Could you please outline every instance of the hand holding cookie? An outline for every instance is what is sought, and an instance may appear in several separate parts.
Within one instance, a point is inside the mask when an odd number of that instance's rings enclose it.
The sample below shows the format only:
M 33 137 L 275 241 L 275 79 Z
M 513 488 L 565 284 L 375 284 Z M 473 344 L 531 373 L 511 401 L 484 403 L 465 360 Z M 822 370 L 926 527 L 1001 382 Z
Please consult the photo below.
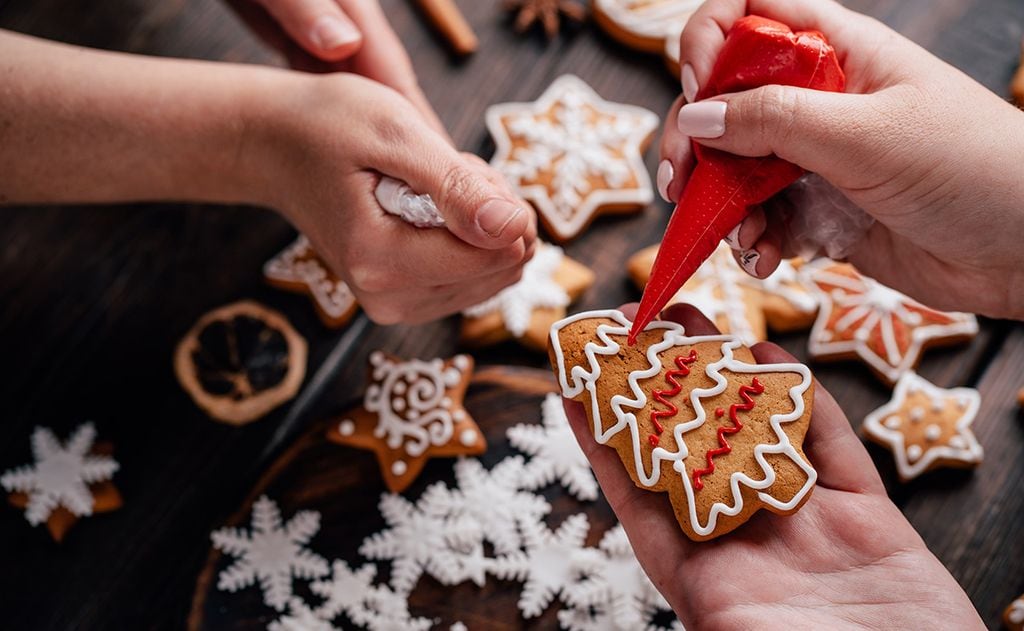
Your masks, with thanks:
M 327 265 L 343 278 L 369 316 L 378 323 L 425 322 L 478 304 L 519 279 L 523 265 L 532 254 L 536 230 L 533 209 L 510 191 L 502 178 L 480 159 L 454 150 L 443 137 L 428 126 L 406 100 L 386 87 L 354 75 L 338 74 L 291 80 L 302 82 L 286 95 L 259 107 L 270 138 L 263 151 L 271 165 L 262 167 L 260 175 L 279 174 L 275 180 L 261 182 L 263 202 L 280 209 L 310 241 Z M 444 228 L 418 228 L 383 210 L 374 193 L 382 174 L 407 183 L 412 190 L 432 197 L 445 224 Z
M 671 110 L 661 148 L 658 189 L 669 200 L 678 201 L 693 167 L 693 143 L 743 156 L 778 156 L 820 176 L 838 190 L 840 203 L 865 211 L 876 223 L 852 216 L 850 245 L 843 253 L 863 272 L 938 309 L 973 311 L 999 317 L 1024 315 L 1023 287 L 1007 291 L 1007 279 L 1019 279 L 1020 255 L 1017 235 L 1024 231 L 1024 216 L 1018 211 L 1024 198 L 1024 179 L 1013 175 L 1024 141 L 1024 119 L 1016 109 L 970 78 L 878 22 L 829 0 L 797 0 L 781 3 L 764 0 L 708 0 L 689 20 L 680 39 L 682 95 Z M 693 102 L 707 82 L 730 27 L 746 13 L 781 21 L 794 29 L 821 31 L 836 49 L 847 78 L 846 94 L 772 85 Z M 781 257 L 792 256 L 794 216 L 819 212 L 821 224 L 840 220 L 847 210 L 811 197 L 785 212 L 770 202 L 747 218 L 730 239 L 751 274 L 763 278 L 777 266 Z
M 896 506 L 891 503 L 869 456 L 833 398 L 817 384 L 812 419 L 801 447 L 817 470 L 817 488 L 797 514 L 778 516 L 762 511 L 737 530 L 710 542 L 693 542 L 679 530 L 675 513 L 662 495 L 639 489 L 615 451 L 595 442 L 583 405 L 566 400 L 566 410 L 571 424 L 607 498 L 626 531 L 644 569 L 689 629 L 713 622 L 719 628 L 783 628 L 795 620 L 811 629 L 877 625 L 878 607 L 885 607 L 885 624 L 895 627 L 983 628 L 981 622 L 964 592 L 927 548 Z M 714 326 L 690 306 L 675 306 L 666 311 L 666 318 L 683 324 L 688 335 L 716 335 Z M 792 363 L 794 359 L 773 344 L 761 343 L 751 349 L 758 364 Z M 627 306 L 624 310 L 630 317 L 636 306 Z

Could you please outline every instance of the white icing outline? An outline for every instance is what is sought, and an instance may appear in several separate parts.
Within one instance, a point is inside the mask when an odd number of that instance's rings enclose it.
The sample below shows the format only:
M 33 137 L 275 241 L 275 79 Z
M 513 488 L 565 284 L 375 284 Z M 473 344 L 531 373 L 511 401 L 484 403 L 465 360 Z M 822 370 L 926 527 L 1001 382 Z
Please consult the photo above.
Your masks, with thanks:
M 936 460 L 956 460 L 968 463 L 980 463 L 984 454 L 984 450 L 970 429 L 980 407 L 980 394 L 976 389 L 963 387 L 950 389 L 941 388 L 920 377 L 915 371 L 903 373 L 896 385 L 892 399 L 886 404 L 872 412 L 864 419 L 863 431 L 874 438 L 889 444 L 894 454 L 897 469 L 902 479 L 910 480 L 925 472 Z M 945 401 L 953 400 L 959 404 L 967 402 L 961 416 L 956 423 L 956 432 L 951 439 L 959 437 L 967 444 L 963 449 L 944 444 L 930 446 L 912 465 L 908 459 L 903 432 L 885 427 L 883 420 L 894 415 L 899 417 L 908 394 L 921 390 L 932 399 L 933 403 L 941 401 L 945 410 Z
M 664 329 L 662 340 L 648 347 L 646 354 L 650 368 L 632 371 L 626 378 L 633 397 L 617 394 L 610 399 L 609 405 L 616 417 L 616 423 L 604 431 L 596 385 L 602 373 L 596 355 L 615 355 L 621 346 L 609 336 L 627 337 L 632 323 L 620 310 L 602 310 L 578 313 L 552 325 L 550 336 L 562 396 L 574 399 L 585 390 L 590 393 L 594 437 L 598 443 L 605 444 L 625 427 L 629 427 L 637 477 L 644 486 L 653 486 L 660 478 L 661 461 L 671 461 L 682 479 L 688 502 L 691 529 L 703 537 L 714 532 L 719 515 L 734 516 L 744 510 L 740 483 L 758 492 L 759 501 L 784 513 L 797 507 L 815 484 L 817 476 L 812 466 L 801 457 L 782 428 L 782 424 L 795 421 L 802 417 L 805 409 L 803 397 L 813 382 L 808 367 L 797 363 L 775 364 L 750 364 L 736 360 L 732 351 L 743 344 L 733 336 L 686 336 L 684 328 L 678 323 L 658 320 L 651 322 L 644 330 Z M 733 472 L 729 483 L 735 503 L 716 502 L 712 504 L 706 525 L 697 517 L 692 484 L 682 461 L 689 455 L 683 435 L 703 425 L 707 419 L 701 399 L 723 393 L 729 381 L 719 373 L 723 368 L 736 373 L 758 374 L 788 372 L 800 375 L 802 381 L 788 390 L 795 409 L 789 413 L 772 415 L 768 421 L 780 442 L 773 444 L 761 444 L 754 448 L 754 457 L 766 476 L 762 481 L 755 480 L 739 471 Z M 658 446 L 651 451 L 652 471 L 649 475 L 644 469 L 641 454 L 643 439 L 639 433 L 635 413 L 624 411 L 624 407 L 641 410 L 647 405 L 647 397 L 638 382 L 659 375 L 663 369 L 659 355 L 668 348 L 711 341 L 721 342 L 723 358 L 706 366 L 706 374 L 716 382 L 713 387 L 692 389 L 689 396 L 697 418 L 676 425 L 672 432 L 680 451 L 675 453 Z M 588 366 L 574 365 L 567 376 L 559 332 L 569 324 L 588 319 L 610 319 L 620 326 L 604 323 L 597 326 L 595 335 L 599 342 L 588 342 L 583 349 Z M 775 484 L 775 472 L 765 458 L 765 454 L 784 454 L 807 474 L 807 481 L 788 502 L 783 502 L 762 491 Z
M 283 283 L 293 283 L 305 285 L 310 295 L 322 311 L 331 319 L 339 319 L 346 315 L 356 304 L 356 299 L 347 284 L 336 277 L 326 269 L 306 236 L 300 234 L 296 240 L 281 252 L 264 264 L 263 273 L 267 279 Z
M 631 34 L 644 39 L 660 39 L 668 37 L 674 26 L 681 23 L 684 27 L 691 14 L 703 4 L 704 0 L 594 0 L 594 6 L 618 26 Z
M 974 336 L 978 331 L 977 319 L 972 314 L 953 312 L 942 312 L 928 307 L 859 273 L 856 279 L 829 271 L 830 266 L 843 265 L 827 259 L 818 259 L 802 267 L 800 273 L 820 301 L 820 309 L 809 338 L 808 349 L 811 356 L 817 358 L 852 353 L 868 364 L 890 382 L 896 382 L 905 372 L 913 370 L 924 349 L 924 344 L 930 340 L 962 336 Z M 828 324 L 836 304 L 849 310 L 836 325 L 846 320 L 855 321 L 851 314 L 866 316 L 858 327 L 852 340 L 832 341 Z M 901 299 L 897 309 L 885 311 L 875 308 L 865 300 L 857 301 L 856 296 L 871 297 L 872 292 L 878 293 L 883 288 L 889 298 L 898 295 Z M 922 326 L 912 322 L 914 314 L 905 310 L 907 305 L 919 310 L 929 311 L 954 320 L 948 324 L 933 324 Z M 910 344 L 902 358 L 896 345 L 892 325 L 892 317 L 898 317 L 910 331 Z M 861 335 L 870 336 L 870 331 L 881 320 L 882 341 L 888 357 L 884 358 L 875 353 Z M 838 298 L 820 287 L 818 282 L 844 288 L 848 293 Z
M 654 199 L 653 187 L 642 158 L 641 146 L 659 125 L 660 119 L 655 113 L 640 107 L 610 102 L 603 99 L 587 84 L 575 75 L 565 74 L 556 79 L 535 102 L 493 104 L 485 113 L 485 121 L 497 148 L 490 164 L 506 176 L 522 197 L 531 201 L 560 240 L 566 240 L 577 235 L 601 207 L 627 204 L 641 206 L 651 203 Z M 517 165 L 520 161 L 512 158 L 513 146 L 511 134 L 502 121 L 504 117 L 534 117 L 545 115 L 557 103 L 563 103 L 569 95 L 581 98 L 585 104 L 602 114 L 632 125 L 631 132 L 618 148 L 624 155 L 622 161 L 636 181 L 636 187 L 630 188 L 589 190 L 580 203 L 569 209 L 568 219 L 552 199 L 553 193 L 548 187 L 539 184 L 521 185 L 509 165 Z M 553 156 L 551 162 L 555 161 L 558 156 Z
M 782 259 L 777 269 L 765 279 L 758 279 L 745 274 L 740 280 L 741 284 L 754 288 L 782 299 L 800 313 L 807 314 L 814 314 L 819 309 L 819 301 L 817 297 L 807 285 L 801 281 L 800 273 L 789 259 Z

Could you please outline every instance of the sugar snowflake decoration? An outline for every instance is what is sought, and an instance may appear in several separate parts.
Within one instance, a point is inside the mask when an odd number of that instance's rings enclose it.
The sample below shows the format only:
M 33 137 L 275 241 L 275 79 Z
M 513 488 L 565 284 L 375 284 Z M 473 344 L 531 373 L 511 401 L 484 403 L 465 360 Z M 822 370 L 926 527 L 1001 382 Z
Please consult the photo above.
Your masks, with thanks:
M 26 518 L 34 526 L 46 521 L 57 506 L 63 506 L 78 517 L 92 515 L 94 499 L 88 485 L 110 479 L 120 466 L 110 456 L 90 455 L 96 433 L 93 423 L 85 423 L 76 429 L 64 446 L 60 442 L 49 428 L 37 427 L 32 434 L 31 443 L 35 463 L 13 469 L 0 476 L 0 485 L 9 492 L 20 492 L 28 495 Z
M 288 612 L 267 626 L 268 631 L 339 631 L 330 622 L 322 617 L 319 611 L 312 610 L 301 598 L 292 596 L 288 602 Z
M 574 585 L 584 578 L 577 569 L 593 562 L 587 558 L 597 556 L 597 551 L 584 547 L 584 541 L 589 529 L 589 523 L 585 514 L 580 513 L 567 518 L 554 533 L 541 521 L 529 523 L 523 530 L 525 550 L 496 558 L 492 572 L 498 578 L 516 580 L 525 583 L 518 605 L 525 618 L 538 617 L 556 597 L 563 595 Z
M 506 432 L 512 446 L 532 457 L 524 467 L 521 478 L 521 488 L 535 490 L 547 485 L 556 480 L 578 499 L 588 501 L 596 500 L 598 496 L 598 486 L 586 457 L 579 446 L 566 417 L 560 396 L 555 393 L 549 393 L 542 404 L 542 425 L 530 424 L 515 425 Z
M 332 572 L 329 579 L 314 582 L 311 586 L 312 592 L 325 600 L 315 613 L 322 619 L 332 619 L 343 613 L 353 622 L 371 630 L 405 629 L 414 630 L 425 630 L 431 626 L 431 621 L 421 618 L 414 618 L 409 614 L 406 600 L 385 586 L 374 584 L 376 569 L 368 564 L 353 572 L 344 561 L 336 560 L 332 563 Z
M 299 511 L 284 526 L 277 504 L 265 496 L 260 496 L 253 505 L 251 533 L 235 528 L 224 528 L 212 533 L 211 538 L 214 547 L 236 558 L 235 562 L 219 574 L 218 588 L 233 592 L 251 585 L 258 581 L 263 591 L 266 604 L 280 611 L 285 609 L 292 595 L 292 578 L 308 579 L 322 577 L 329 573 L 327 560 L 304 547 L 319 530 L 320 514 L 314 511 Z

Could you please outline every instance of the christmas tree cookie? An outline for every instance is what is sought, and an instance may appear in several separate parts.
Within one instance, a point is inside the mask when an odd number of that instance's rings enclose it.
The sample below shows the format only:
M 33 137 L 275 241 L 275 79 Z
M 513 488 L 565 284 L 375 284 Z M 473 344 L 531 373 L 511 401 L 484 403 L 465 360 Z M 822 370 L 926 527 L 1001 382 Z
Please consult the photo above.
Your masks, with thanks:
M 550 357 L 563 396 L 584 403 L 596 442 L 614 447 L 637 487 L 668 494 L 677 519 L 686 536 L 698 541 L 714 538 L 737 528 L 761 508 L 780 514 L 792 514 L 808 499 L 818 476 L 801 449 L 811 416 L 813 385 L 809 369 L 801 364 L 755 364 L 752 353 L 733 336 L 687 336 L 683 327 L 675 322 L 654 321 L 642 330 L 635 345 L 626 344 L 632 322 L 617 310 L 578 313 L 553 325 L 550 335 Z

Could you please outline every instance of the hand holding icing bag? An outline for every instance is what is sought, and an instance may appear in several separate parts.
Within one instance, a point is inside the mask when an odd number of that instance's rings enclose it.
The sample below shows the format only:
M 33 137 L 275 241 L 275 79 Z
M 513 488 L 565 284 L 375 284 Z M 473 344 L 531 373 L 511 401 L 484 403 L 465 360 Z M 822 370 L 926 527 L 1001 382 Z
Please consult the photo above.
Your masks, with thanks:
M 667 228 L 629 336 L 631 345 L 637 335 L 664 307 L 670 299 L 717 247 L 718 242 L 745 218 L 750 207 L 763 202 L 781 191 L 803 174 L 803 169 L 773 155 L 762 157 L 742 157 L 693 143 L 696 163 Z M 784 24 L 757 16 L 746 16 L 736 21 L 729 31 L 711 74 L 698 99 L 774 84 L 837 92 L 844 91 L 845 78 L 834 50 L 822 34 L 814 31 L 793 31 Z

